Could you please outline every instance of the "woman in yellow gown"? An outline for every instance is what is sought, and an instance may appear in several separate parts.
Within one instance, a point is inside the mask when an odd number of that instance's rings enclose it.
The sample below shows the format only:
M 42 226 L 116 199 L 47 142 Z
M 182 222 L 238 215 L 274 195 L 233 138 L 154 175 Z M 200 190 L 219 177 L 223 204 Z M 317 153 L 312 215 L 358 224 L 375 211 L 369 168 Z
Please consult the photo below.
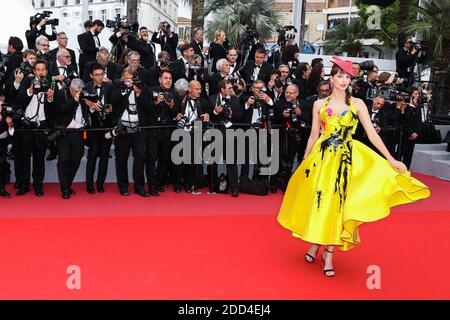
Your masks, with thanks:
M 390 207 L 416 201 L 430 196 L 430 189 L 415 178 L 411 177 L 405 165 L 392 157 L 373 127 L 366 106 L 362 100 L 351 97 L 348 89 L 354 74 L 351 61 L 334 57 L 330 78 L 333 93 L 327 99 L 319 100 L 314 104 L 312 129 L 305 152 L 304 160 L 290 179 L 278 216 L 278 222 L 295 236 L 313 244 L 305 257 L 307 262 L 313 263 L 321 244 L 326 246 L 321 258 L 325 275 L 330 277 L 335 275 L 332 264 L 332 254 L 335 246 L 345 252 L 360 243 L 358 228 L 362 223 L 376 221 L 389 215 Z M 359 118 L 371 143 L 384 155 L 385 159 L 360 142 L 351 138 L 356 129 Z

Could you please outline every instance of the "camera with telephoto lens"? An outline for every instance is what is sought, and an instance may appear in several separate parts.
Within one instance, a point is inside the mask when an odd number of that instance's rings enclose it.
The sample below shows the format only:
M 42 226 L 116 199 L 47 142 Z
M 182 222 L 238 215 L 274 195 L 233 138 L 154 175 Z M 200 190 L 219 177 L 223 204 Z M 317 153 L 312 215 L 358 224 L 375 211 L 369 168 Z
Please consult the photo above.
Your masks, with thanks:
M 288 103 L 285 108 L 285 110 L 289 111 L 290 115 L 289 116 L 291 120 L 294 124 L 298 122 L 297 116 L 295 112 L 296 105 L 292 104 L 293 103 Z
M 58 126 L 54 129 L 50 131 L 52 132 L 46 138 L 48 142 L 52 142 L 54 141 L 61 136 L 64 136 L 66 133 L 66 127 L 62 126 Z
M 164 99 L 165 100 L 170 103 L 174 98 L 173 94 L 172 93 L 168 91 L 164 91 L 163 93 Z
M 280 43 L 284 42 L 288 39 L 295 39 L 295 33 L 297 33 L 297 29 L 292 25 L 286 25 L 288 26 L 284 26 L 276 30 L 278 33 L 278 43 Z M 289 30 L 289 34 L 288 32 Z
M 231 95 L 227 94 L 224 98 L 225 105 L 224 103 L 223 108 L 222 113 L 223 111 L 224 116 L 229 117 L 232 112 L 231 105 Z
M 115 126 L 111 132 L 112 135 L 116 137 L 118 136 L 122 136 L 127 134 L 127 130 L 125 126 L 124 126 L 120 123 L 116 126 Z
M 48 91 L 50 88 L 50 82 L 48 79 L 44 78 L 34 77 L 32 82 L 33 86 L 33 93 L 36 94 L 44 92 L 44 93 Z
M 22 62 L 17 70 L 17 73 L 22 73 L 26 78 L 29 74 L 33 73 L 33 68 L 29 62 L 27 61 L 23 61 L 25 62 Z
M 30 24 L 39 24 L 42 20 L 50 17 L 50 15 L 54 12 L 50 11 L 43 11 L 43 12 L 35 14 L 35 15 L 30 17 Z M 54 26 L 58 26 L 59 24 L 59 19 L 49 19 L 48 21 L 47 19 L 47 24 Z
M 181 119 L 177 122 L 177 127 L 178 129 L 182 129 L 185 128 L 186 124 L 186 117 L 183 115 L 181 115 Z
M 3 103 L 0 108 L 1 110 L 1 115 L 3 119 L 7 117 L 9 117 L 13 118 L 15 113 L 14 108 L 12 105 Z
M 78 78 L 78 75 L 75 70 L 74 70 L 68 66 L 67 69 L 67 74 L 61 82 L 62 86 L 66 88 L 70 87 L 70 85 L 73 79 Z

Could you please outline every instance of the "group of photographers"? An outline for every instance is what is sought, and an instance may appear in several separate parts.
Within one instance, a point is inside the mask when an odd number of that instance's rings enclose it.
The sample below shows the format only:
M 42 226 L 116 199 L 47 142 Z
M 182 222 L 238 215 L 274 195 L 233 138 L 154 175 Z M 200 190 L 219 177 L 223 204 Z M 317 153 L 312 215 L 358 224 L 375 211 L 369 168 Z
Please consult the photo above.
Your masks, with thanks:
M 191 151 L 191 163 L 174 164 L 170 156 L 175 143 L 170 141 L 175 128 L 187 131 L 193 136 L 193 123 L 200 120 L 206 127 L 244 129 L 280 129 L 279 142 L 269 134 L 269 144 L 279 143 L 281 166 L 279 171 L 268 178 L 269 190 L 286 189 L 296 158 L 302 160 L 312 121 L 312 106 L 316 100 L 331 95 L 331 84 L 324 79 L 323 62 L 316 58 L 312 64 L 297 62 L 298 50 L 290 49 L 291 43 L 283 47 L 290 54 L 281 54 L 278 63 L 269 63 L 266 50 L 255 41 L 245 59 L 239 49 L 227 45 L 225 32 L 218 30 L 214 49 L 207 55 L 203 43 L 203 29 L 196 29 L 191 43 L 178 47 L 178 36 L 170 30 L 170 25 L 164 22 L 149 40 L 148 28 L 132 26 L 118 20 L 107 22 L 107 27 L 115 29 L 110 39 L 114 46 L 111 53 L 101 45 L 98 35 L 105 26 L 100 19 L 86 24 L 86 32 L 78 36 L 80 57 L 78 66 L 72 50 L 67 48 L 67 37 L 64 32 L 54 33 L 59 46 L 50 52 L 49 39 L 44 27 L 48 17 L 41 17 L 41 21 L 33 20 L 32 29 L 40 26 L 32 49 L 23 51 L 22 41 L 16 37 L 10 37 L 8 45 L 9 59 L 1 79 L 2 111 L 0 117 L 0 197 L 10 197 L 4 186 L 7 180 L 7 145 L 13 144 L 16 195 L 22 195 L 30 191 L 31 176 L 36 197 L 44 195 L 45 158 L 47 146 L 50 150 L 49 160 L 58 157 L 57 167 L 62 199 L 68 199 L 75 193 L 72 184 L 87 144 L 86 189 L 89 194 L 104 193 L 111 145 L 115 144 L 115 165 L 118 188 L 121 195 L 129 196 L 128 159 L 132 150 L 133 156 L 132 173 L 135 193 L 143 197 L 158 196 L 171 182 L 176 192 L 195 192 L 206 184 L 212 193 L 219 189 L 218 164 L 206 162 L 208 175 L 206 181 L 203 172 L 203 165 L 193 161 L 196 155 Z M 391 152 L 404 161 L 409 166 L 413 148 L 420 134 L 420 123 L 424 120 L 421 105 L 423 101 L 417 89 L 409 96 L 396 94 L 393 105 L 387 102 L 394 96 L 391 90 L 386 98 L 381 90 L 371 90 L 380 81 L 376 66 L 353 64 L 359 71 L 352 85 L 354 95 L 363 98 L 368 104 L 374 125 Z M 238 166 L 233 159 L 225 159 L 227 178 L 231 196 L 239 196 L 239 180 L 249 176 L 249 162 Z M 257 162 L 253 174 L 253 180 L 266 179 L 258 174 L 263 165 Z M 154 43 L 160 44 L 163 50 L 155 57 Z M 390 84 L 398 81 L 391 75 L 383 82 Z M 390 132 L 402 132 L 402 138 Z M 207 62 L 214 62 L 213 69 Z M 177 48 L 181 56 L 177 59 Z

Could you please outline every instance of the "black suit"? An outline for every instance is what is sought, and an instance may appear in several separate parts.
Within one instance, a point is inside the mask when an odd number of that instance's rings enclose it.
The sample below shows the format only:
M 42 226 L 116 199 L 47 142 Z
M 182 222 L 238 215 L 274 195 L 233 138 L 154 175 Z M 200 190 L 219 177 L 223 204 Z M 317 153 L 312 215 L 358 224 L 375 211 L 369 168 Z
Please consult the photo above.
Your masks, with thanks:
M 5 95 L 5 103 L 14 103 L 16 100 L 18 92 L 19 91 L 14 88 L 15 74 L 16 69 L 20 66 L 23 61 L 22 52 L 16 52 L 11 55 L 7 64 L 6 65 L 7 69 L 5 74 L 4 81 L 5 86 L 3 92 L 4 97 Z
M 151 86 L 151 80 L 149 71 L 142 67 L 137 68 L 137 78 L 144 83 L 147 88 Z M 129 66 L 125 64 L 126 65 L 117 65 L 117 66 L 114 78 L 115 80 L 121 78 L 123 70 Z
M 200 56 L 202 60 L 202 67 L 206 66 L 205 65 L 205 56 L 202 51 L 203 47 L 203 42 L 197 43 L 196 40 L 192 40 L 190 44 L 193 47 L 195 54 L 201 55 Z
M 146 174 L 149 187 L 152 191 L 157 191 L 157 189 L 163 186 L 170 162 L 171 136 L 173 129 L 168 128 L 166 129 L 151 129 L 148 131 L 147 146 Z M 175 117 L 180 111 L 180 98 L 173 88 L 168 91 L 173 95 L 174 103 L 174 107 L 171 109 L 164 101 L 160 104 L 155 104 L 153 99 L 151 102 L 149 116 L 149 125 L 154 126 L 165 126 L 176 125 Z M 162 92 L 166 91 L 159 86 L 156 86 L 149 89 L 151 95 L 154 92 Z
M 408 105 L 405 110 L 404 115 L 404 132 L 403 143 L 402 162 L 406 165 L 409 170 L 410 167 L 414 149 L 416 142 L 419 137 L 414 140 L 409 139 L 414 132 L 419 135 L 422 122 L 420 106 L 416 107 L 412 105 Z
M 266 84 L 269 82 L 270 78 L 270 73 L 273 69 L 273 67 L 269 63 L 265 62 L 261 65 L 259 73 L 257 79 L 253 79 L 253 77 L 255 66 L 255 62 L 253 61 L 248 61 L 241 71 L 241 74 L 243 78 L 249 87 L 255 80 L 261 80 L 265 82 Z
M 174 77 L 173 81 L 174 83 L 179 79 L 183 78 L 187 80 L 188 80 L 188 76 L 186 74 L 186 70 L 187 70 L 189 66 L 184 64 L 186 63 L 184 61 L 180 56 L 180 58 L 175 61 L 174 61 L 173 65 L 174 67 L 174 71 L 173 75 Z
M 20 137 L 19 138 L 21 151 L 23 158 L 23 174 L 20 184 L 23 189 L 29 189 L 31 170 L 31 157 L 33 157 L 33 185 L 37 188 L 42 188 L 45 172 L 45 165 L 46 137 L 44 131 L 25 131 L 20 133 Z M 46 129 L 49 127 L 48 122 L 49 113 L 55 106 L 55 101 L 49 102 L 45 95 L 40 95 L 43 103 L 39 103 L 39 108 L 44 107 L 45 121 L 36 122 L 36 118 L 32 119 L 32 125 L 28 126 L 22 123 L 19 126 L 26 129 L 31 128 L 39 128 Z M 31 84 L 33 77 L 27 77 L 22 81 L 17 99 L 18 108 L 23 110 L 25 112 L 32 99 L 36 99 L 36 95 L 28 96 L 27 91 Z
M 136 192 L 140 192 L 144 190 L 144 169 L 145 163 L 147 130 L 141 130 L 135 133 L 129 133 L 115 137 L 116 169 L 117 181 L 120 192 L 128 192 L 128 159 L 131 149 L 133 152 L 133 172 L 134 188 Z M 113 81 L 113 86 L 111 98 L 111 102 L 113 107 L 112 120 L 114 124 L 120 123 L 125 110 L 129 110 L 129 95 L 135 92 L 129 92 L 123 96 L 120 87 L 120 80 Z M 137 114 L 139 119 L 138 124 L 139 127 L 148 125 L 148 121 L 150 114 L 149 102 L 152 97 L 144 86 L 139 97 L 135 96 Z
M 176 49 L 178 45 L 178 41 L 179 39 L 177 34 L 173 33 L 172 37 L 168 38 L 167 36 L 163 35 L 160 37 L 156 37 L 160 34 L 158 32 L 154 32 L 151 40 L 153 43 L 157 43 L 161 45 L 161 51 L 167 51 L 170 55 L 172 61 L 175 61 L 177 58 Z
M 232 112 L 231 118 L 225 116 L 223 112 L 216 114 L 214 109 L 216 105 L 223 105 L 223 100 L 220 99 L 219 94 L 214 94 L 209 97 L 209 101 L 212 108 L 211 115 L 211 121 L 214 123 L 224 123 L 231 120 L 231 123 L 242 123 L 244 115 L 244 111 L 243 107 L 240 103 L 239 98 L 235 96 L 231 96 L 230 105 Z M 231 188 L 238 188 L 238 177 L 237 154 L 237 138 L 234 139 L 234 158 L 228 160 L 226 150 L 227 145 L 225 126 L 220 127 L 223 135 L 223 144 L 224 158 L 226 165 L 227 173 L 227 177 Z M 211 168 L 209 174 L 212 175 L 211 181 L 214 181 L 215 187 L 217 187 L 218 181 L 218 173 L 217 171 L 218 167 L 216 163 L 209 167 Z
M 89 186 L 93 186 L 94 180 L 94 175 L 96 166 L 97 158 L 99 158 L 98 172 L 97 177 L 97 187 L 103 187 L 104 183 L 106 179 L 109 159 L 109 154 L 113 139 L 106 139 L 105 136 L 106 131 L 93 131 L 91 132 L 87 132 L 87 138 L 86 142 L 89 147 L 87 158 L 86 171 L 86 184 Z M 89 111 L 86 119 L 87 127 L 96 128 L 108 128 L 113 126 L 111 115 L 110 113 L 94 111 L 93 112 Z M 100 89 L 94 87 L 93 82 L 87 83 L 85 88 L 87 92 L 97 94 L 100 100 L 105 107 L 111 103 L 111 94 L 113 86 L 111 83 L 106 82 L 102 82 Z
M 84 152 L 83 132 L 80 130 L 78 131 L 69 131 L 62 135 L 58 139 L 58 161 L 57 165 L 59 181 L 60 181 L 61 192 L 68 192 L 71 187 Z M 85 122 L 88 110 L 85 104 L 76 101 L 71 95 L 69 89 L 63 89 L 58 92 L 57 101 L 58 106 L 55 113 L 55 122 L 57 127 L 67 128 L 76 117 L 77 108 L 80 107 Z
M 76 60 L 76 56 L 74 51 L 70 49 L 66 48 L 68 51 L 71 57 L 71 65 L 78 74 L 78 66 Z M 52 55 L 54 62 L 55 65 L 56 63 L 57 57 L 57 53 L 59 49 L 60 48 L 56 48 L 48 52 Z
M 136 39 L 133 37 L 129 37 L 128 44 L 127 42 L 128 47 L 129 47 L 138 52 L 141 54 L 140 62 L 143 67 L 148 70 L 149 70 L 156 64 L 154 43 L 146 43 L 142 38 Z
M 95 61 L 97 53 L 99 50 L 93 35 L 90 31 L 78 35 L 78 40 L 79 46 L 82 51 L 79 58 L 79 68 L 80 74 L 84 74 L 84 69 L 86 64 L 91 61 Z

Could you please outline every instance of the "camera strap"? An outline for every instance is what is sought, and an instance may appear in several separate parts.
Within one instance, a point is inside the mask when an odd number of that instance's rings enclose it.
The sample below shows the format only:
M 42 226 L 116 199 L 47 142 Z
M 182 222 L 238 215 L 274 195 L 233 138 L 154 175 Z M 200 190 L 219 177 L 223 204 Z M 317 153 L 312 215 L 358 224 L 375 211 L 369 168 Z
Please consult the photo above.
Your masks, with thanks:
M 38 117 L 41 105 L 42 104 L 44 104 L 45 98 L 45 94 L 43 93 L 37 93 L 39 94 L 35 94 L 36 98 L 37 104 L 36 112 L 34 116 L 27 119 L 33 122 L 35 122 L 39 125 L 40 124 L 39 117 Z

